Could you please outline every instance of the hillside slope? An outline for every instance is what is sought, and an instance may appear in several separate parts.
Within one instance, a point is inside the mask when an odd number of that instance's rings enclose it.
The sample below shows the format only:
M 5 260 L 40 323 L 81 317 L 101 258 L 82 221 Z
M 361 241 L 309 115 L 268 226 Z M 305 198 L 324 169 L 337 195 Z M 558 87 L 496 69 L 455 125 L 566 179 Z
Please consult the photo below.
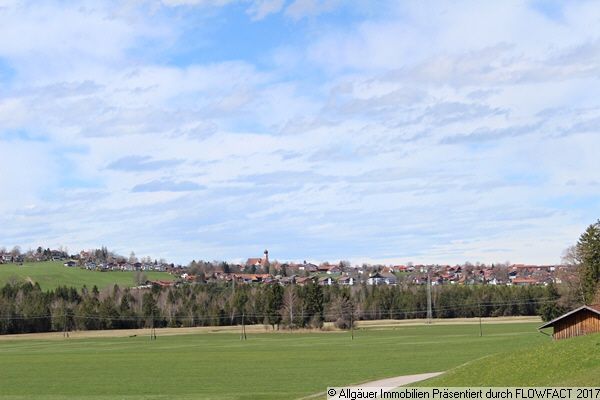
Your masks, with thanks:
M 13 264 L 4 264 L 0 265 L 0 286 L 5 285 L 9 280 L 14 279 L 22 281 L 28 280 L 39 283 L 43 290 L 53 289 L 59 286 L 66 286 L 80 288 L 85 284 L 89 289 L 95 285 L 100 289 L 117 284 L 120 286 L 127 287 L 135 286 L 134 277 L 135 272 L 115 271 L 102 272 L 94 271 L 90 271 L 78 268 L 72 268 L 66 267 L 60 262 L 42 262 L 38 263 L 24 263 L 23 265 Z M 173 276 L 164 272 L 144 272 L 148 280 L 174 280 Z
M 557 341 L 552 341 L 548 338 L 548 343 L 537 345 L 529 349 L 496 354 L 473 361 L 453 369 L 441 376 L 422 382 L 417 386 L 564 386 L 600 386 L 600 334 Z

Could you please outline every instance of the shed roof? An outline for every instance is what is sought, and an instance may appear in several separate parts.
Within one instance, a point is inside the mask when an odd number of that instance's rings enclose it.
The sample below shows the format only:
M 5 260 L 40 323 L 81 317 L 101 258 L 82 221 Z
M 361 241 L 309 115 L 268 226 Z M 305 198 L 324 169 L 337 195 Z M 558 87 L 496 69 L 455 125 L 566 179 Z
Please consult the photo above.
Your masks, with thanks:
M 548 322 L 539 327 L 538 329 L 542 329 L 553 326 L 556 322 L 576 313 L 582 310 L 586 309 L 596 314 L 600 315 L 600 305 L 584 305 L 564 314 Z

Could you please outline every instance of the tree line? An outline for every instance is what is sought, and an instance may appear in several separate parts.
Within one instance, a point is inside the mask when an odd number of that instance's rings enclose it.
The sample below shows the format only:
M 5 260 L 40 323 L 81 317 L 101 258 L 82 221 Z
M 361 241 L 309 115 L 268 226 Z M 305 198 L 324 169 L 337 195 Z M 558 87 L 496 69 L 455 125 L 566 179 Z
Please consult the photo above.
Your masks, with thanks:
M 600 305 L 600 219 L 594 223 L 588 226 L 580 236 L 576 244 L 566 249 L 563 256 L 562 263 L 571 266 L 574 274 L 566 279 L 560 287 L 551 287 L 550 297 L 556 299 L 551 305 L 547 305 L 541 314 L 545 321 L 550 320 L 566 312 L 584 304 L 589 305 Z
M 99 291 L 97 287 L 81 289 L 62 287 L 47 291 L 29 282 L 11 282 L 0 289 L 0 334 L 79 330 L 123 329 L 129 328 L 214 326 L 249 324 L 265 324 L 274 329 L 321 328 L 325 322 L 332 322 L 340 329 L 348 329 L 356 320 L 425 318 L 427 314 L 427 295 L 425 286 L 371 286 L 363 285 L 350 287 L 310 285 L 303 286 L 207 284 L 165 288 L 139 289 L 122 288 L 116 285 Z M 532 286 L 528 287 L 482 286 L 440 286 L 432 288 L 432 312 L 434 318 L 479 317 L 537 315 L 541 313 L 556 313 L 555 303 L 558 297 L 556 287 Z
M 43 292 L 39 285 L 28 282 L 10 282 L 0 289 L 0 334 L 77 330 L 119 329 L 124 328 L 205 326 L 252 324 L 268 324 L 274 329 L 321 328 L 325 322 L 332 322 L 339 328 L 348 329 L 356 320 L 424 318 L 427 314 L 427 287 L 422 285 L 376 286 L 361 285 L 349 287 L 335 286 L 322 286 L 312 283 L 305 286 L 293 285 L 284 287 L 277 284 L 267 285 L 198 284 L 167 288 L 138 289 L 122 288 L 116 285 L 99 291 L 97 287 L 80 289 L 63 287 Z M 600 303 L 600 220 L 589 226 L 581 235 L 577 243 L 566 251 L 562 262 L 574 266 L 578 273 L 560 285 L 537 286 L 445 285 L 432 287 L 432 318 L 486 317 L 540 315 L 545 320 L 550 320 L 578 305 Z

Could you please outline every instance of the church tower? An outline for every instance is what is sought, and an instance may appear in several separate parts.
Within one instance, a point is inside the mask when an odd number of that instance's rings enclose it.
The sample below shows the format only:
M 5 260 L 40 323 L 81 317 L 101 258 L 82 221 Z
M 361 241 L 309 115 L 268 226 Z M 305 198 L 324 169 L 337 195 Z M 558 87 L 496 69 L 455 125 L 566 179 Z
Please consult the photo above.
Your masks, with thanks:
M 269 265 L 269 261 L 268 250 L 265 250 L 264 253 L 263 265 L 267 266 Z

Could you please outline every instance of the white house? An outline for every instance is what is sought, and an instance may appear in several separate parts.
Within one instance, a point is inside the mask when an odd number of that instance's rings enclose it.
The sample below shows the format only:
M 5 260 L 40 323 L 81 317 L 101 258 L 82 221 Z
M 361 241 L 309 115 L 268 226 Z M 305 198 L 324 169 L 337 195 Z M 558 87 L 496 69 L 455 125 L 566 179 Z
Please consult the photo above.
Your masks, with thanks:
M 337 281 L 339 285 L 348 286 L 353 286 L 355 282 L 354 278 L 349 276 L 346 276 L 339 278 L 338 281 Z

